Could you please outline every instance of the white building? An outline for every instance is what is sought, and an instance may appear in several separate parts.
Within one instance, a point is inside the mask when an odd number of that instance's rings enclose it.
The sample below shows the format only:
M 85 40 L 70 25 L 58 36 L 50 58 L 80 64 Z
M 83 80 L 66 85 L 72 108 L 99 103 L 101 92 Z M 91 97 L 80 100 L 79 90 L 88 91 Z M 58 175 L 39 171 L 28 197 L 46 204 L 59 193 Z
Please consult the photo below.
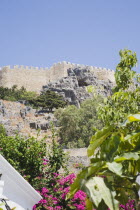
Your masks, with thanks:
M 6 202 L 11 209 L 15 207 L 16 207 L 15 210 L 32 210 L 32 208 L 36 203 L 37 205 L 38 201 L 42 199 L 42 198 L 28 182 L 11 166 L 5 159 L 1 154 L 0 156 L 0 174 L 3 174 L 1 175 L 0 184 L 0 204 L 2 203 L 2 199 L 4 199 L 3 203 L 4 202 L 6 201 Z M 3 204 L 0 208 L 7 210 L 7 208 Z

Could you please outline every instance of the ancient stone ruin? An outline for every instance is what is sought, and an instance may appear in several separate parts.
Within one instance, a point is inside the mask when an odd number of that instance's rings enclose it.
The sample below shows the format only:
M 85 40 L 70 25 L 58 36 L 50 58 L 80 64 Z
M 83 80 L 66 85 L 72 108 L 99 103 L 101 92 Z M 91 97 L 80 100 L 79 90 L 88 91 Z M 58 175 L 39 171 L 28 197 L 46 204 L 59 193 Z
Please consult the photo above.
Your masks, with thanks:
M 13 66 L 7 66 L 0 68 L 0 86 L 11 88 L 13 85 L 17 85 L 18 88 L 24 87 L 29 91 L 34 91 L 39 92 L 42 90 L 42 86 L 49 84 L 51 82 L 55 82 L 60 79 L 64 78 L 68 76 L 68 69 L 87 69 L 96 76 L 98 80 L 110 81 L 114 83 L 115 79 L 114 78 L 114 71 L 109 69 L 97 67 L 70 63 L 71 62 L 67 62 L 63 61 L 65 62 L 60 62 L 56 64 L 49 68 L 43 68 L 24 66 L 17 66 L 19 65 Z

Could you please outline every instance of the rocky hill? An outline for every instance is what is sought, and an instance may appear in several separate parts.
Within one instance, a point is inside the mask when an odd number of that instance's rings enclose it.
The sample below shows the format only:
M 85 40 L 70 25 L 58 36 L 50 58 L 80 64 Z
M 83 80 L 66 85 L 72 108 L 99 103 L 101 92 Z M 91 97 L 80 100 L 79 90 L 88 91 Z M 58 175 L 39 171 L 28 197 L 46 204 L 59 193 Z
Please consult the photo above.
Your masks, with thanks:
M 114 84 L 111 80 L 104 80 L 97 78 L 93 71 L 92 73 L 89 68 L 82 68 L 68 69 L 68 75 L 58 80 L 45 86 L 43 86 L 43 90 L 51 90 L 56 92 L 62 95 L 69 103 L 69 104 L 73 104 L 79 107 L 81 102 L 86 99 L 93 97 L 93 93 L 88 93 L 86 88 L 91 85 L 94 87 L 94 91 L 98 94 L 102 95 L 107 96 L 111 94 L 111 90 Z M 52 120 L 56 126 L 57 122 L 52 113 L 47 113 L 39 112 L 32 108 L 18 102 L 2 101 L 1 99 L 0 104 L 0 124 L 3 124 L 5 126 L 8 135 L 13 135 L 16 133 L 20 133 L 27 136 L 30 135 L 36 135 L 38 128 L 41 132 L 41 136 L 48 134 L 51 122 Z
M 108 79 L 109 80 L 102 80 L 102 78 L 99 80 L 96 75 L 87 68 L 82 69 L 80 68 L 76 68 L 74 69 L 68 69 L 68 76 L 61 79 L 57 80 L 57 82 L 52 82 L 43 87 L 43 90 L 51 90 L 56 92 L 62 95 L 69 103 L 74 105 L 79 106 L 82 101 L 88 98 L 89 98 L 93 97 L 93 93 L 88 93 L 86 87 L 91 85 L 93 86 L 96 93 L 99 94 L 106 96 L 110 95 L 111 94 L 111 90 L 114 85 L 114 83 Z
M 0 124 L 3 124 L 7 132 L 7 135 L 14 135 L 18 133 L 25 136 L 37 136 L 38 131 L 40 131 L 40 137 L 42 137 L 46 135 L 48 135 L 48 141 L 49 139 L 49 134 L 50 136 L 49 130 L 52 120 L 54 124 L 56 124 L 56 120 L 53 115 L 54 114 L 48 113 L 40 113 L 38 112 L 34 109 L 28 106 L 25 106 L 25 105 L 18 102 L 12 102 L 8 101 L 0 100 Z

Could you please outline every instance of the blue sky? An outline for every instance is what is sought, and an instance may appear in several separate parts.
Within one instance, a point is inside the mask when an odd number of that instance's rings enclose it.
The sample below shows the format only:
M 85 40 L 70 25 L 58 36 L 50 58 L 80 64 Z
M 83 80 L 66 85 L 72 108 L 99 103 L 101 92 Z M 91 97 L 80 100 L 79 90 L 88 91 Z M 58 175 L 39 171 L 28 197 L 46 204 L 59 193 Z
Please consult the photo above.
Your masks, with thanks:
M 136 52 L 140 63 L 140 28 L 139 24 L 140 20 L 140 0 L 0 0 L 0 66 L 9 65 L 23 65 L 49 67 L 54 63 L 61 61 L 68 61 L 74 63 L 104 67 L 114 69 L 119 61 L 119 56 L 118 54 L 120 49 L 128 48 Z M 137 72 L 140 67 L 138 65 Z

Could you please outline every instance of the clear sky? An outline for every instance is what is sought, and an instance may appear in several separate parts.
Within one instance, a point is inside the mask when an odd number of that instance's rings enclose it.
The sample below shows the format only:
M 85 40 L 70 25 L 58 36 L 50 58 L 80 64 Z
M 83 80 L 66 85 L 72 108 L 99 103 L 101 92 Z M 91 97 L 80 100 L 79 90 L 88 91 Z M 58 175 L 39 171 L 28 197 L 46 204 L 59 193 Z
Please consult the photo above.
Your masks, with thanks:
M 116 65 L 119 61 L 119 57 L 118 53 L 120 49 L 128 48 L 136 52 L 140 63 L 140 0 L 0 0 L 0 66 L 9 65 L 24 65 L 45 67 L 49 67 L 54 63 L 61 61 L 68 61 L 73 63 L 89 65 L 114 69 Z M 139 71 L 140 73 L 140 66 L 138 66 Z

